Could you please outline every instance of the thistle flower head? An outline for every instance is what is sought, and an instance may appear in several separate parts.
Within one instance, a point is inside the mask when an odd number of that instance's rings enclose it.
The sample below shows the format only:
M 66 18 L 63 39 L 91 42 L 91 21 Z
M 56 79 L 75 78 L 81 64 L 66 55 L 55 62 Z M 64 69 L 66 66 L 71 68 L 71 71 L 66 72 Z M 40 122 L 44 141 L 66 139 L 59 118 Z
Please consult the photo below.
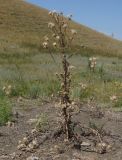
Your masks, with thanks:
M 68 14 L 70 15 L 67 15 L 67 17 L 70 21 L 72 17 L 72 14 Z
M 52 33 L 52 37 L 56 37 L 56 36 L 55 32 L 53 35 Z
M 12 90 L 12 86 L 10 85 L 6 86 L 5 85 L 2 89 L 7 96 L 9 96 L 11 94 Z
M 53 29 L 55 26 L 55 24 L 51 22 L 48 23 L 48 28 Z
M 93 63 L 89 66 L 92 68 L 96 67 L 95 66 Z
M 59 40 L 60 38 L 60 36 L 56 36 L 56 39 Z
M 52 11 L 49 11 L 48 15 L 52 16 Z
M 55 10 L 53 10 L 52 13 L 54 13 L 54 14 L 58 12 Z
M 63 15 L 63 12 L 60 12 L 60 15 Z
M 48 15 L 53 16 L 55 16 L 53 15 L 57 13 L 56 10 L 52 10 L 54 11 L 49 11 Z
M 96 61 L 98 59 L 95 57 L 91 57 L 90 56 L 89 61 Z
M 96 57 L 90 57 L 89 60 L 89 67 L 93 69 L 95 68 L 96 64 Z
M 32 142 L 33 145 L 36 146 L 38 145 L 37 139 L 35 138 Z
M 11 90 L 12 86 L 10 85 L 8 85 L 8 90 Z
M 67 68 L 71 70 L 77 68 L 75 66 L 71 65 Z
M 48 36 L 45 36 L 44 39 L 47 43 L 49 40 Z
M 116 95 L 112 95 L 111 97 L 110 95 L 110 100 L 113 101 L 117 101 L 117 96 Z
M 68 27 L 66 23 L 64 23 L 63 26 L 63 28 L 67 29 L 66 28 Z
M 92 61 L 92 57 L 91 58 L 90 56 L 89 61 Z
M 2 90 L 5 91 L 6 90 L 6 86 L 3 86 Z
M 54 41 L 53 46 L 56 47 L 57 45 L 56 41 L 55 43 Z
M 95 61 L 96 61 L 96 57 L 93 57 L 92 60 Z
M 43 48 L 46 48 L 44 49 L 48 48 L 48 43 L 47 42 L 43 42 L 42 44 Z
M 31 130 L 31 134 L 33 134 L 37 132 L 37 130 L 35 128 Z
M 8 90 L 6 91 L 5 92 L 5 93 L 7 96 L 10 95 L 11 92 Z
M 82 89 L 86 89 L 87 88 L 87 84 L 81 83 L 79 83 Z
M 78 32 L 74 29 L 71 29 L 71 31 L 72 35 L 76 35 L 77 33 Z

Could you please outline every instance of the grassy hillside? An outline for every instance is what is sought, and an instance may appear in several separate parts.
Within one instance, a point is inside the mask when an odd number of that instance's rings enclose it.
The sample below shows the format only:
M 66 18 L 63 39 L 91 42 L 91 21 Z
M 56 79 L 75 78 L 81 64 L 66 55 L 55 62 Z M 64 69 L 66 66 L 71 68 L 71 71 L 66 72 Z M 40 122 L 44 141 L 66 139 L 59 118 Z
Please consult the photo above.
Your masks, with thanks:
M 8 54 L 12 52 L 13 53 L 20 53 L 39 52 L 40 50 L 40 45 L 42 41 L 44 35 L 50 33 L 48 29 L 47 24 L 50 20 L 49 19 L 48 12 L 47 10 L 33 5 L 21 0 L 0 0 L 0 53 L 4 53 Z M 71 26 L 72 28 L 77 29 L 78 33 L 77 41 L 76 42 L 79 46 L 83 45 L 87 47 L 81 51 L 85 54 L 89 53 L 100 54 L 111 56 L 111 55 L 118 56 L 122 57 L 122 42 L 111 38 L 106 36 L 91 29 L 82 25 L 72 22 Z

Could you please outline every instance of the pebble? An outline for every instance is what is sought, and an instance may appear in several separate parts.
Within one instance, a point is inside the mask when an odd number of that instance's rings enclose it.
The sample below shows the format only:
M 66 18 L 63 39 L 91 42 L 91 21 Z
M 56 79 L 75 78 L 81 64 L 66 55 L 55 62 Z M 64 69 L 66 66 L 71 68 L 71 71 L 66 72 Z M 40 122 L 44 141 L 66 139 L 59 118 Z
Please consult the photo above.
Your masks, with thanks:
M 91 144 L 87 142 L 83 142 L 82 141 L 81 146 L 90 146 Z
M 39 160 L 39 158 L 35 156 L 31 156 L 26 159 L 27 160 Z

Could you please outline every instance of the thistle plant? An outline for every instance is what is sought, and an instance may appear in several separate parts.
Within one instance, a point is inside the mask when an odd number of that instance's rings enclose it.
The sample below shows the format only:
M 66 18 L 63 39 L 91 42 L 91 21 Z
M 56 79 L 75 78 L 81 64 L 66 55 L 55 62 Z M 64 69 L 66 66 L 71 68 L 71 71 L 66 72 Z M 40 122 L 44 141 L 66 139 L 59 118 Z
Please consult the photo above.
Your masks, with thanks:
M 12 86 L 10 85 L 6 86 L 2 86 L 4 87 L 2 89 L 6 96 L 10 96 L 12 92 Z
M 77 33 L 76 30 L 70 28 L 70 23 L 72 16 L 73 15 L 69 15 L 66 19 L 66 16 L 65 18 L 62 12 L 60 13 L 53 11 L 54 12 L 49 12 L 49 15 L 51 19 L 51 22 L 48 23 L 48 27 L 52 32 L 52 40 L 49 39 L 48 36 L 46 36 L 44 37 L 43 48 L 45 48 L 49 50 L 50 52 L 50 47 L 57 49 L 61 56 L 62 66 L 62 73 L 58 74 L 56 74 L 61 84 L 61 88 L 59 93 L 60 97 L 61 117 L 62 115 L 63 120 L 62 125 L 63 131 L 66 135 L 66 137 L 68 140 L 70 139 L 72 135 L 71 122 L 71 115 L 70 111 L 71 101 L 70 96 L 71 80 L 70 65 L 68 61 L 68 57 L 66 52 L 69 50 L 71 50 L 72 43 Z M 53 40 L 53 44 L 52 42 Z
M 96 58 L 94 57 L 90 57 L 89 59 L 88 66 L 91 72 L 92 70 L 94 72 L 95 71 L 96 63 Z

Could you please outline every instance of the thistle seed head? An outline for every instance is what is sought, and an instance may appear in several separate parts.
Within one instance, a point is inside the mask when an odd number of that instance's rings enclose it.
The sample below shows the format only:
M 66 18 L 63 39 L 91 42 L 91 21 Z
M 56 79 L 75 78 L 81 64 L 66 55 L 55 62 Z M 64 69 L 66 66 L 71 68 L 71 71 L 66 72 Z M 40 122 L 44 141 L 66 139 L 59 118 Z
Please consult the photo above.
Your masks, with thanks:
M 48 48 L 48 43 L 47 42 L 43 42 L 42 46 L 44 47 L 42 48 L 46 48 L 44 49 Z
M 56 39 L 59 40 L 60 38 L 60 36 L 56 36 Z
M 110 100 L 113 101 L 117 101 L 117 96 L 116 95 L 112 95 L 111 97 L 110 95 Z
M 68 20 L 71 20 L 72 18 L 72 14 L 68 14 L 70 15 L 67 15 Z
M 47 43 L 49 40 L 48 36 L 45 36 L 44 39 Z
M 71 29 L 71 33 L 72 35 L 76 35 L 77 33 L 78 32 L 74 29 Z
M 48 23 L 48 28 L 53 29 L 55 26 L 55 24 L 51 22 Z
M 68 26 L 65 22 L 63 25 L 63 28 L 65 28 L 65 30 Z
M 55 43 L 54 41 L 53 46 L 56 47 L 57 45 L 56 41 Z

